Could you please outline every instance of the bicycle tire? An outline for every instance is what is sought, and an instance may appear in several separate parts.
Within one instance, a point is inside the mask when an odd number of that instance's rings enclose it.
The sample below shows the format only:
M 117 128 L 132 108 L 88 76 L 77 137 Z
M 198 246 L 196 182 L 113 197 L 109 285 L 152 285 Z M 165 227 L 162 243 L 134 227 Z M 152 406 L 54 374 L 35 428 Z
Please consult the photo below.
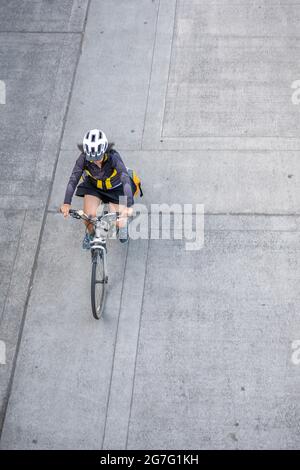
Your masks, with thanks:
M 95 250 L 92 263 L 91 284 L 91 305 L 92 309 L 93 317 L 98 320 L 100 319 L 103 313 L 105 302 L 107 281 L 107 277 L 105 271 L 104 259 L 102 255 Z

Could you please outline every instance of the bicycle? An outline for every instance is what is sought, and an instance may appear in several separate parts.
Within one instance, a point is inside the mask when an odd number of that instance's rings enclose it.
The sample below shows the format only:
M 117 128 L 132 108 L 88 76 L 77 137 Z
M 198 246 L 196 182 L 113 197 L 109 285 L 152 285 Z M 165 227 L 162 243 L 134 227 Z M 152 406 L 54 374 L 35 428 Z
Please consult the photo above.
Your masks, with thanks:
M 103 313 L 108 280 L 107 265 L 107 252 L 106 243 L 112 223 L 117 221 L 120 213 L 104 211 L 102 215 L 94 217 L 91 217 L 87 215 L 81 210 L 70 209 L 69 214 L 71 217 L 88 221 L 94 225 L 94 236 L 90 243 L 91 249 L 92 272 L 91 275 L 91 302 L 92 312 L 95 319 L 100 319 Z

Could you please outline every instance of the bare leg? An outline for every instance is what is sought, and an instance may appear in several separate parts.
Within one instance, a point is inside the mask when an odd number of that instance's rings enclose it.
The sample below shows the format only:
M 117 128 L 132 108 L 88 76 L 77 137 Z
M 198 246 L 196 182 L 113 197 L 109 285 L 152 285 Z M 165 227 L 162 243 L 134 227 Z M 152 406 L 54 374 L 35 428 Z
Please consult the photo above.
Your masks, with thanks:
M 98 197 L 91 195 L 86 195 L 84 196 L 84 200 L 83 209 L 84 213 L 92 217 L 96 216 L 97 209 L 101 201 Z M 83 221 L 87 228 L 90 234 L 92 234 L 94 229 L 92 224 L 87 221 Z
M 125 208 L 125 207 L 126 206 L 113 203 L 109 203 L 109 207 L 111 212 L 117 212 L 121 213 Z M 119 227 L 123 227 L 126 225 L 127 219 L 128 218 L 122 217 L 123 218 L 116 222 L 118 228 Z

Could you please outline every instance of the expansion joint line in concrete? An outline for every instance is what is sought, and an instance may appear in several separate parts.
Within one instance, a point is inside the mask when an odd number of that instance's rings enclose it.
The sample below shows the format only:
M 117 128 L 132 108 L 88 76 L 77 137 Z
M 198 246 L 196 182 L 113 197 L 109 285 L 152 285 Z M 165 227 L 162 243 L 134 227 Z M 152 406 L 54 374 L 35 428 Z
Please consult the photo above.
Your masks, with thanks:
M 154 37 L 152 53 L 151 64 L 149 77 L 147 95 L 145 110 L 143 126 L 141 139 L 140 150 L 142 150 L 143 146 L 143 141 L 146 122 L 147 114 L 149 99 L 151 82 L 154 59 L 154 58 L 156 43 L 158 20 L 160 8 L 160 1 L 162 0 L 159 0 L 159 4 L 158 4 L 156 20 L 155 27 Z
M 133 401 L 134 392 L 135 380 L 137 361 L 138 352 L 140 339 L 140 335 L 141 325 L 143 313 L 145 293 L 145 288 L 147 276 L 148 267 L 148 263 L 150 247 L 150 240 L 148 240 L 148 243 L 145 264 L 145 270 L 143 288 L 142 299 L 140 313 L 139 323 L 138 330 L 138 335 L 137 337 L 136 348 L 134 366 L 134 370 L 132 382 L 132 387 L 130 405 L 129 412 L 127 429 L 126 438 L 125 449 L 127 449 L 128 445 L 129 434 L 131 417 Z

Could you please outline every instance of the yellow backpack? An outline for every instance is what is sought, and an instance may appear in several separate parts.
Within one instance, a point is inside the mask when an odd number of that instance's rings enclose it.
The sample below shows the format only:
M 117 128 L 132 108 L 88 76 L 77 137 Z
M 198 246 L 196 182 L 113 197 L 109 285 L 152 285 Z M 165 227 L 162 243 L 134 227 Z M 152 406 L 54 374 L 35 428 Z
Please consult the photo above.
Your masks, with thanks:
M 143 192 L 141 186 L 141 180 L 140 178 L 135 171 L 129 168 L 127 168 L 128 173 L 130 177 L 133 181 L 134 182 L 136 187 L 136 191 L 134 192 L 134 196 L 137 196 L 139 190 L 140 194 L 140 198 L 141 197 L 143 196 Z

